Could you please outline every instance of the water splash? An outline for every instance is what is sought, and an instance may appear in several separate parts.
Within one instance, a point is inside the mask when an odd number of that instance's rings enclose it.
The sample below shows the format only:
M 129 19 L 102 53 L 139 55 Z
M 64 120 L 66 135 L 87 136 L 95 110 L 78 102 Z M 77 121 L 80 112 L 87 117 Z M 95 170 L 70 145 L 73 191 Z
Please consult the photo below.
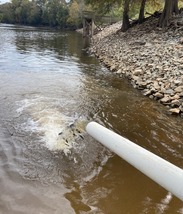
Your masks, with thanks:
M 84 128 L 87 122 L 86 118 L 79 117 L 76 113 L 73 117 L 62 113 L 62 106 L 58 106 L 58 100 L 53 100 L 55 101 L 50 102 L 49 98 L 42 97 L 37 95 L 34 99 L 25 99 L 16 103 L 18 107 L 17 112 L 18 116 L 24 115 L 26 113 L 31 116 L 22 124 L 22 128 L 25 131 L 37 132 L 41 141 L 44 142 L 46 147 L 50 150 L 54 151 L 63 150 L 66 155 L 70 152 L 76 142 L 77 139 L 83 139 L 84 132 Z

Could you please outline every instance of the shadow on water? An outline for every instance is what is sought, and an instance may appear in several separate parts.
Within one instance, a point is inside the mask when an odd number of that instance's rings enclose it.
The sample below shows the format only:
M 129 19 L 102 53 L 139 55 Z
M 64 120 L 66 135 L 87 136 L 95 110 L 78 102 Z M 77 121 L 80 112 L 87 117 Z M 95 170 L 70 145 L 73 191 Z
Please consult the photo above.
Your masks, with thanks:
M 82 35 L 75 32 L 63 32 L 41 29 L 0 25 L 1 30 L 0 39 L 0 45 L 5 51 L 1 50 L 0 69 L 0 100 L 1 108 L 0 112 L 2 131 L 0 138 L 0 171 L 2 176 L 0 180 L 1 195 L 0 200 L 0 209 L 4 213 L 103 213 L 112 214 L 156 213 L 161 214 L 166 213 L 183 213 L 183 207 L 180 201 L 124 161 L 102 146 L 88 135 L 84 130 L 85 125 L 90 121 L 94 120 L 180 167 L 183 167 L 182 155 L 183 151 L 183 130 L 181 118 L 177 118 L 166 114 L 166 108 L 157 103 L 142 96 L 140 92 L 133 89 L 127 80 L 120 79 L 106 70 L 95 58 L 88 55 L 85 50 L 85 44 L 82 39 Z M 70 128 L 73 122 L 74 130 Z

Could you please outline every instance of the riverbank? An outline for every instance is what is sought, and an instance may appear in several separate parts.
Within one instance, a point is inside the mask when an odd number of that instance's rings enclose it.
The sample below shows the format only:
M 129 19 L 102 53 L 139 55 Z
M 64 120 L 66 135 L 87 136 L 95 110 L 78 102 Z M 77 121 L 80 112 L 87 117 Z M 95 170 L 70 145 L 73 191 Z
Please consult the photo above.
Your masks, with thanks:
M 150 17 L 147 21 L 140 25 L 135 26 L 124 33 L 119 31 L 121 26 L 121 22 L 112 25 L 107 27 L 93 37 L 92 42 L 92 46 L 90 50 L 99 60 L 113 72 L 122 77 L 128 78 L 133 86 L 134 87 L 142 91 L 144 95 L 159 102 L 168 107 L 168 111 L 173 114 L 179 114 L 183 117 L 183 37 L 182 33 L 183 27 L 183 14 L 173 19 L 170 27 L 165 29 L 158 28 L 157 26 L 158 18 Z

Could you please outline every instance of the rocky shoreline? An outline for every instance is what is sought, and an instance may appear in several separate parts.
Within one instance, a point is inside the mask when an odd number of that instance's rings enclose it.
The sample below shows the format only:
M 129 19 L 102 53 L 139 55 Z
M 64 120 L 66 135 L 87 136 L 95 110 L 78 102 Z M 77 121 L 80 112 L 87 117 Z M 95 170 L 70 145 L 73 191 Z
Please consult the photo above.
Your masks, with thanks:
M 183 14 L 173 19 L 170 27 L 164 30 L 157 27 L 158 18 L 150 17 L 147 21 L 140 25 L 135 26 L 124 33 L 119 31 L 122 23 L 117 23 L 107 27 L 93 37 L 90 52 L 94 54 L 111 71 L 122 77 L 128 78 L 134 87 L 142 91 L 144 95 L 156 100 L 168 107 L 168 111 L 173 114 L 180 114 L 183 118 Z

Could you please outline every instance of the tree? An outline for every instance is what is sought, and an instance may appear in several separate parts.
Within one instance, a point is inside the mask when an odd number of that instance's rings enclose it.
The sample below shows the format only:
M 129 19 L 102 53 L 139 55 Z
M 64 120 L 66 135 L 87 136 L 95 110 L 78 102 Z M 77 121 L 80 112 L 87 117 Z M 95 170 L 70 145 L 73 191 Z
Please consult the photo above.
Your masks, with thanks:
M 33 0 L 36 6 L 37 12 L 38 10 L 39 18 L 39 24 L 44 24 L 43 18 L 44 20 L 43 16 L 44 17 L 45 10 L 46 8 L 47 0 Z
M 140 11 L 139 14 L 139 18 L 138 19 L 139 23 L 142 23 L 143 22 L 145 18 L 144 13 L 145 8 L 146 0 L 142 0 L 141 3 Z
M 179 10 L 178 9 L 178 0 L 165 0 L 164 8 L 160 18 L 159 21 L 159 26 L 161 27 L 165 27 L 169 25 L 170 20 L 172 17 L 173 13 L 178 14 Z
M 69 8 L 69 13 L 68 22 L 71 26 L 75 26 L 78 27 L 81 23 L 82 22 L 81 19 L 81 14 L 79 12 L 79 3 L 78 5 L 77 1 L 73 1 Z
M 61 4 L 59 7 L 59 9 L 57 13 L 57 17 L 56 17 L 58 25 L 62 28 L 66 27 L 67 23 L 68 15 L 68 8 L 65 6 Z
M 2 21 L 3 17 L 3 13 L 0 12 L 0 23 Z
M 173 13 L 178 14 L 179 12 L 178 4 L 178 0 L 174 0 L 173 2 L 172 11 Z
M 85 0 L 86 5 L 87 4 L 90 4 L 93 8 L 94 11 L 97 11 L 98 14 L 102 14 L 104 15 L 108 13 L 117 5 L 119 6 L 117 7 L 121 7 L 122 4 L 124 0 L 99 0 L 101 1 L 95 0 Z
M 123 18 L 121 31 L 124 32 L 128 29 L 130 28 L 129 14 L 128 16 L 129 10 L 130 0 L 125 0 L 124 5 Z
M 28 12 L 28 16 L 27 20 L 28 24 L 33 25 L 37 25 L 41 23 L 41 20 L 40 11 L 37 5 L 36 6 L 36 2 L 32 1 L 34 2 L 30 2 L 30 7 Z
M 20 22 L 18 23 L 24 24 L 28 24 L 28 19 L 29 13 L 31 6 L 31 2 L 28 1 L 30 0 L 22 0 L 19 8 L 18 8 L 20 11 Z
M 2 15 L 0 16 L 2 17 L 1 22 L 6 23 L 14 23 L 14 16 L 12 7 L 11 3 L 7 3 L 0 5 L 0 11 Z

